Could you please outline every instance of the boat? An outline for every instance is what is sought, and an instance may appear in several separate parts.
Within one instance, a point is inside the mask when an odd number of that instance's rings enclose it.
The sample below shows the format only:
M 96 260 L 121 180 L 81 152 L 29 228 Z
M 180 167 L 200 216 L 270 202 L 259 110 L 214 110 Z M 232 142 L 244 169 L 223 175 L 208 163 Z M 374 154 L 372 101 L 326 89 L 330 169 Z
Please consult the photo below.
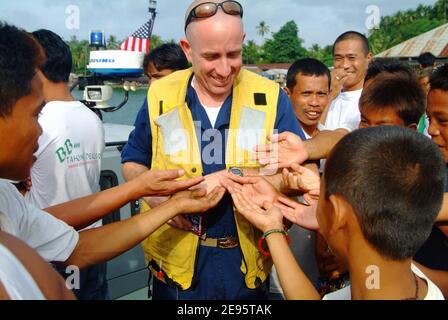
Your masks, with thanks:
M 143 72 L 142 66 L 145 54 L 140 52 L 116 50 L 104 50 L 102 51 L 92 51 L 90 54 L 89 65 L 86 67 L 94 74 L 108 76 L 131 77 L 140 76 Z

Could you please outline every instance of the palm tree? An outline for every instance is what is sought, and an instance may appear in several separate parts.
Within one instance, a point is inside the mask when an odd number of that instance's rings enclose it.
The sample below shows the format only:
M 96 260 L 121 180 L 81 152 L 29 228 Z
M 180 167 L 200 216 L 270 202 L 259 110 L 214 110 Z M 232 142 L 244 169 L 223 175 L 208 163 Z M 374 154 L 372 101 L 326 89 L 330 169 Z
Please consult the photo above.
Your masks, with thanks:
M 119 43 L 117 39 L 114 35 L 110 35 L 107 41 L 107 49 L 116 49 L 119 45 Z
M 258 34 L 263 38 L 270 32 L 270 28 L 266 23 L 265 21 L 261 21 L 257 27 L 256 27 L 258 31 Z

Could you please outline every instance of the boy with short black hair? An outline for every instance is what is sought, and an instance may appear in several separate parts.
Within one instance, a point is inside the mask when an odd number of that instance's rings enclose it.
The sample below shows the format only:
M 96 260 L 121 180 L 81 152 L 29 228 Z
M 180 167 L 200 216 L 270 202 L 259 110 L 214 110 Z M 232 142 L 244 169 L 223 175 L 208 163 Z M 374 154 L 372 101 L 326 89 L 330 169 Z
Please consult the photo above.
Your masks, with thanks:
M 378 76 L 382 74 L 387 74 L 391 76 L 401 76 L 411 78 L 415 77 L 413 70 L 407 65 L 400 61 L 393 59 L 376 59 L 369 65 L 364 81 L 364 89 Z
M 410 77 L 400 73 L 395 74 L 391 74 L 387 72 L 382 72 L 374 77 L 365 88 L 360 98 L 359 107 L 361 115 L 360 128 L 381 125 L 392 125 L 405 126 L 413 129 L 417 129 L 418 124 L 426 109 L 426 96 L 422 88 L 415 77 Z
M 149 84 L 153 83 L 152 82 L 170 74 L 175 71 L 187 69 L 189 66 L 188 61 L 184 53 L 181 48 L 178 44 L 171 43 L 167 43 L 160 46 L 154 49 L 148 54 L 145 57 L 143 63 L 143 69 L 149 80 Z
M 439 148 L 443 154 L 446 163 L 448 164 L 448 67 L 448 63 L 435 69 L 431 75 L 430 80 L 430 90 L 428 96 L 428 106 L 427 111 L 431 122 L 427 132 L 431 135 L 432 140 Z M 430 278 L 440 286 L 446 297 L 448 297 L 448 249 L 446 245 L 447 237 L 447 229 L 446 225 L 435 225 L 429 238 L 415 256 L 415 260 L 425 266 L 434 270 L 424 269 Z M 444 205 L 438 217 L 446 217 L 439 220 L 446 220 L 448 209 L 446 205 L 447 200 L 444 200 Z M 448 185 L 445 188 L 445 199 L 447 199 Z M 444 170 L 448 176 L 448 170 L 446 166 Z
M 358 130 L 343 138 L 332 151 L 327 161 L 321 189 L 317 215 L 321 233 L 327 241 L 331 250 L 350 271 L 351 286 L 323 297 L 326 299 L 362 299 L 443 300 L 443 296 L 439 289 L 419 270 L 412 263 L 412 258 L 428 236 L 441 206 L 445 181 L 444 163 L 442 155 L 434 144 L 422 135 L 406 128 L 395 126 Z M 230 187 L 237 210 L 262 231 L 277 269 L 287 299 L 320 299 L 319 294 L 294 260 L 283 233 L 283 215 L 279 209 L 271 205 L 268 211 L 258 207 L 243 195 Z

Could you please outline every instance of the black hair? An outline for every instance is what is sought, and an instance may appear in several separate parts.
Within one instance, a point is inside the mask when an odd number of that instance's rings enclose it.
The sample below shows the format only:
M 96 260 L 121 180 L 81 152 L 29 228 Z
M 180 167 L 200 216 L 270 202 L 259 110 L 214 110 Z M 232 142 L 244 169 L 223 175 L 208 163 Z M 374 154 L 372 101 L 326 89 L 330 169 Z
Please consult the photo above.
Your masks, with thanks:
M 60 36 L 49 30 L 41 29 L 33 32 L 32 34 L 43 48 L 45 52 L 46 58 L 45 62 L 40 67 L 42 72 L 48 80 L 55 83 L 68 82 L 72 68 L 72 55 L 69 47 Z
M 160 46 L 152 50 L 149 54 L 145 56 L 143 66 L 144 70 L 146 71 L 151 63 L 152 63 L 157 70 L 160 71 L 167 69 L 174 71 L 187 69 L 189 66 L 188 61 L 183 51 L 179 45 L 172 43 L 168 43 Z
M 412 78 L 416 77 L 413 70 L 406 64 L 394 59 L 376 59 L 371 62 L 368 68 L 365 79 L 364 83 L 374 78 L 382 73 L 394 74 L 392 75 L 398 74 Z
M 445 64 L 440 66 L 435 69 L 432 73 L 430 77 L 430 84 L 431 90 L 440 89 L 438 90 L 448 91 L 448 63 Z
M 36 70 L 44 59 L 44 54 L 42 49 L 36 41 L 26 32 L 16 27 L 0 21 L 0 117 L 5 117 L 10 115 L 15 104 L 19 99 L 30 94 L 31 90 L 31 83 L 36 74 Z
M 436 217 L 441 208 L 445 183 L 445 162 L 441 153 L 433 142 L 422 134 L 408 128 L 395 126 L 379 126 L 355 131 L 342 139 L 332 151 L 327 161 L 324 175 L 325 187 L 325 195 L 327 199 L 334 194 L 338 194 L 346 199 L 353 208 L 365 239 L 384 257 L 400 261 L 413 257 L 429 236 Z
M 369 42 L 366 36 L 358 32 L 354 31 L 349 31 L 342 34 L 338 37 L 334 43 L 333 48 L 333 56 L 335 52 L 335 48 L 338 43 L 347 40 L 358 40 L 362 42 L 363 50 L 363 51 L 366 56 L 368 55 L 370 51 L 370 47 Z
M 376 77 L 374 81 L 364 89 L 360 98 L 359 103 L 360 109 L 366 109 L 370 108 L 381 109 L 393 109 L 404 122 L 406 126 L 413 124 L 418 124 L 420 119 L 425 112 L 426 108 L 426 95 L 422 87 L 415 77 L 399 76 L 390 76 L 390 74 L 382 74 Z
M 434 67 L 435 61 L 436 61 L 436 57 L 431 53 L 429 52 L 425 52 L 419 56 L 417 60 L 422 67 L 425 68 L 430 67 Z
M 296 78 L 297 74 L 302 74 L 306 76 L 326 76 L 328 80 L 328 87 L 330 90 L 331 84 L 331 77 L 329 69 L 321 61 L 311 58 L 304 58 L 306 59 L 301 59 L 294 62 L 289 69 L 287 73 L 286 81 L 286 85 L 291 92 L 296 85 Z

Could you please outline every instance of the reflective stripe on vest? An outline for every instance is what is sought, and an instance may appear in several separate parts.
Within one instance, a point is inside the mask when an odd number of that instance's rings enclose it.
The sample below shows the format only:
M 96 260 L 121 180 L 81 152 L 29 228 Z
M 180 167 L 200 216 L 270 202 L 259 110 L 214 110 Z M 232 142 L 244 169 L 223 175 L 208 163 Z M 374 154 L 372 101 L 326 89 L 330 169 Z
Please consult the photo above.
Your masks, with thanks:
M 202 175 L 201 153 L 191 112 L 185 101 L 189 80 L 193 73 L 191 69 L 176 72 L 154 83 L 148 91 L 148 103 L 152 140 L 152 168 L 161 170 L 170 169 L 185 169 L 187 179 Z M 226 149 L 226 167 L 259 167 L 249 151 L 255 144 L 266 143 L 266 136 L 272 133 L 276 117 L 279 92 L 278 84 L 245 70 L 241 70 L 234 84 L 228 139 Z M 146 258 L 152 265 L 156 264 L 163 273 L 150 266 L 155 276 L 166 275 L 159 280 L 173 284 L 184 290 L 189 289 L 192 284 L 200 237 L 192 233 L 177 229 L 165 224 L 142 243 Z M 251 289 L 259 287 L 269 274 L 273 262 L 259 253 L 256 245 L 261 233 L 235 211 L 235 218 L 240 245 L 243 255 L 241 270 L 245 275 L 246 286 Z M 149 208 L 144 202 L 141 211 L 145 213 Z

